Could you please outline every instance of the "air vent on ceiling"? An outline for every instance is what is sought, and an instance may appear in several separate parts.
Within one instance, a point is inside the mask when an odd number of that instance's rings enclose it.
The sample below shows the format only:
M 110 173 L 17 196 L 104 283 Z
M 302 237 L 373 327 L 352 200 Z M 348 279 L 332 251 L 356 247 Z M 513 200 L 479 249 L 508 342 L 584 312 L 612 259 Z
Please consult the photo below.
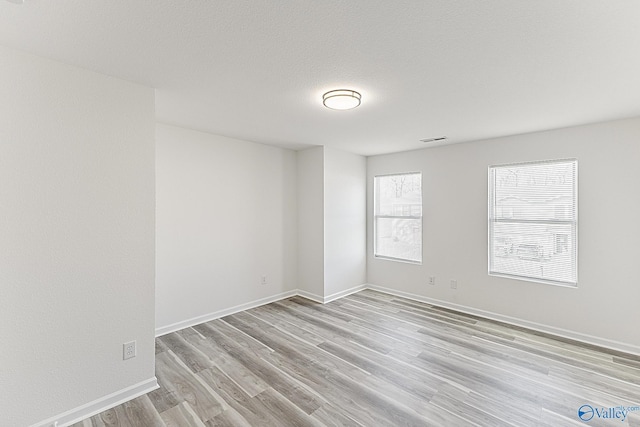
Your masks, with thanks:
M 422 139 L 420 141 L 424 143 L 439 142 L 447 139 L 446 135 L 441 137 L 438 137 Z

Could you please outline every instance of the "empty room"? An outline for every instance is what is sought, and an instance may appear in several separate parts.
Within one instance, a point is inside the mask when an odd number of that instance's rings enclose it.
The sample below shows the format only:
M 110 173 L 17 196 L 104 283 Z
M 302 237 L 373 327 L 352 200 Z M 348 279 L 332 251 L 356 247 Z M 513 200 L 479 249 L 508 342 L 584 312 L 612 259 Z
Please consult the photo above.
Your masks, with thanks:
M 424 1 L 32 0 L 0 0 L 0 427 L 423 426 L 640 426 L 640 54 L 640 2 L 634 0 Z

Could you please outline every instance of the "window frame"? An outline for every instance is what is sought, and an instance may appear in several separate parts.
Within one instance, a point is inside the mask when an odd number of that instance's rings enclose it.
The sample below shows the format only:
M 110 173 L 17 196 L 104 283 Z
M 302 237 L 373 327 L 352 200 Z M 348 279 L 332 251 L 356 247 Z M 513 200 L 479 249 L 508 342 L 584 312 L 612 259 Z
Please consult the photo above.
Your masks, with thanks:
M 373 255 L 375 259 L 387 260 L 392 261 L 412 264 L 417 265 L 422 265 L 423 261 L 423 238 L 422 240 L 424 226 L 423 221 L 423 205 L 424 207 L 422 186 L 423 182 L 423 175 L 421 171 L 414 171 L 410 172 L 394 173 L 374 175 L 373 186 Z M 421 216 L 378 215 L 380 198 L 379 193 L 379 188 L 377 184 L 377 179 L 380 178 L 396 176 L 402 176 L 405 175 L 420 175 Z M 420 232 L 421 236 L 420 243 L 420 260 L 416 261 L 411 259 L 393 257 L 384 255 L 379 255 L 377 252 L 377 245 L 378 219 L 401 219 L 420 220 Z
M 488 253 L 487 259 L 488 275 L 496 277 L 501 277 L 524 281 L 533 282 L 572 288 L 577 288 L 578 284 L 578 172 L 578 160 L 575 158 L 565 158 L 561 159 L 521 162 L 515 163 L 492 165 L 488 166 L 488 218 L 487 225 L 488 243 L 487 241 Z M 573 220 L 559 220 L 555 219 L 547 220 L 499 220 L 493 217 L 495 210 L 495 175 L 491 172 L 498 168 L 504 168 L 521 166 L 553 164 L 556 163 L 574 163 L 573 193 L 572 191 L 574 206 L 575 206 Z M 539 225 L 570 225 L 573 243 L 571 263 L 572 274 L 575 281 L 567 281 L 547 279 L 534 276 L 521 275 L 492 271 L 492 257 L 494 256 L 493 237 L 493 229 L 492 225 L 496 223 L 513 223 Z

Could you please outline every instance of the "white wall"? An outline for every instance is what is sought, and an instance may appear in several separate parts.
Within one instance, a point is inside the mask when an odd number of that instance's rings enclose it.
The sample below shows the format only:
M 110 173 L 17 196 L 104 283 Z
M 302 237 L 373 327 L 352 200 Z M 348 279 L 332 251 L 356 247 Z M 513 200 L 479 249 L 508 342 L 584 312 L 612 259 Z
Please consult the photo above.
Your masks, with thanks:
M 637 267 L 640 256 L 640 198 L 637 193 L 640 180 L 640 118 L 625 120 L 387 155 L 368 158 L 368 212 L 371 208 L 373 175 L 409 171 L 422 171 L 424 212 L 423 239 L 424 254 L 422 266 L 372 258 L 372 221 L 368 221 L 368 281 L 376 285 L 542 325 L 550 330 L 629 350 L 640 351 L 638 303 L 640 296 Z M 579 281 L 577 289 L 487 276 L 487 169 L 488 165 L 559 158 L 577 158 L 579 170 Z M 438 277 L 436 286 L 429 286 L 426 279 L 431 275 Z M 458 290 L 449 289 L 450 279 L 458 279 Z
M 292 151 L 166 125 L 158 124 L 156 131 L 156 189 L 157 193 L 156 252 L 156 327 L 159 334 L 191 324 L 218 312 L 296 289 L 297 268 L 296 153 Z M 262 275 L 267 275 L 267 284 L 261 284 Z
M 334 298 L 349 290 L 366 284 L 366 158 L 361 156 L 328 147 L 315 147 L 297 152 L 298 170 L 298 289 L 302 295 L 320 302 Z
M 324 296 L 324 281 L 325 277 L 324 266 L 324 147 L 316 147 L 296 152 L 298 169 L 297 173 L 298 211 L 298 279 L 297 286 L 301 293 L 316 300 L 322 300 Z
M 154 90 L 0 47 L 0 243 L 0 401 L 0 426 L 25 426 L 45 420 L 141 382 L 154 382 Z M 122 361 L 122 343 L 137 339 L 138 357 Z
M 324 232 L 325 280 L 324 293 L 325 297 L 330 297 L 366 283 L 366 158 L 362 156 L 327 147 L 324 148 Z

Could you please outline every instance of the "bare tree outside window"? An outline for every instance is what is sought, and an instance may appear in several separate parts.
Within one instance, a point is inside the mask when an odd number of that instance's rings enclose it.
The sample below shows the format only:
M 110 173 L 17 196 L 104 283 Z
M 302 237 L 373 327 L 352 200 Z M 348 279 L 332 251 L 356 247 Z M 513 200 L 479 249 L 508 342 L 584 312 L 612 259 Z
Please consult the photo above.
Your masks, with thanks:
M 421 173 L 408 173 L 395 175 L 378 176 L 374 178 L 375 203 L 374 212 L 374 232 L 375 236 L 374 255 L 381 258 L 420 263 L 422 259 L 422 184 Z

